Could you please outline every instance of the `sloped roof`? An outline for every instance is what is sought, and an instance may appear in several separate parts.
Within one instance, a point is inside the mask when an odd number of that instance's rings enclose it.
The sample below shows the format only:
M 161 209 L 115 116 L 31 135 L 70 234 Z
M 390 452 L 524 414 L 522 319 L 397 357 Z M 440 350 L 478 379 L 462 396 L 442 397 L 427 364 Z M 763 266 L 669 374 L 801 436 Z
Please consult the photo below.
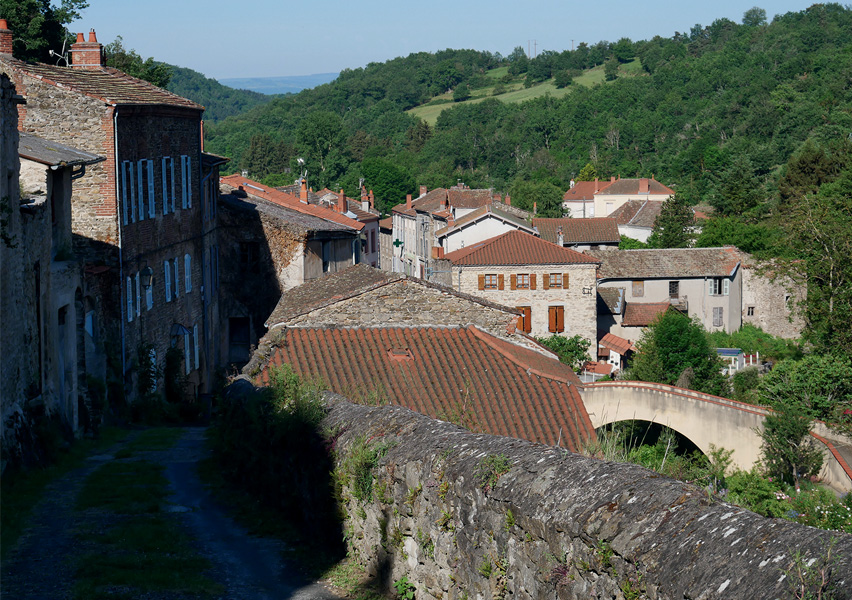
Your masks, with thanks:
M 442 213 L 441 208 L 445 201 L 449 207 L 472 209 L 481 207 L 492 202 L 493 192 L 489 189 L 479 189 L 459 188 L 455 186 L 451 188 L 436 188 L 413 200 L 411 209 L 407 209 L 405 202 L 392 208 L 393 212 L 414 216 L 417 211 L 440 214 Z
M 379 220 L 379 216 L 377 211 L 363 211 L 361 202 L 345 196 L 347 203 L 347 211 L 353 213 L 360 222 L 370 222 Z M 316 194 L 319 198 L 318 204 L 324 202 L 335 206 L 338 204 L 341 194 L 325 188 Z
M 655 200 L 629 200 L 624 204 L 610 214 L 611 218 L 616 220 L 618 225 L 652 228 L 663 206 L 663 202 Z
M 543 264 L 552 265 L 557 264 L 598 263 L 597 259 L 577 251 L 557 245 L 521 231 L 514 230 L 447 254 L 443 257 L 456 265 L 491 265 L 498 266 Z
M 298 212 L 309 215 L 359 231 L 364 228 L 364 224 L 339 213 L 331 209 L 307 203 L 301 202 L 298 197 L 243 177 L 239 173 L 220 178 L 220 182 L 233 189 L 241 190 L 251 196 L 259 198 Z
M 673 195 L 675 191 L 652 178 L 626 178 L 613 180 L 604 188 L 599 191 L 596 195 L 639 195 L 643 182 L 647 182 L 648 187 L 648 191 L 643 193 L 651 196 L 658 195 Z
M 380 229 L 393 229 L 393 217 L 389 217 L 382 219 L 379 221 L 379 225 Z
M 594 199 L 594 195 L 597 189 L 598 191 L 608 186 L 610 182 L 606 181 L 577 181 L 573 187 L 566 191 L 563 197 L 563 201 L 590 201 Z
M 607 314 L 607 313 L 619 315 L 623 313 L 624 309 L 624 304 L 625 288 L 621 287 L 597 287 L 598 311 L 599 314 Z
M 449 226 L 442 228 L 435 232 L 435 237 L 440 237 L 463 228 L 468 225 L 483 219 L 490 218 L 495 218 L 525 230 L 531 234 L 535 233 L 531 224 L 521 218 L 507 212 L 492 204 L 488 204 L 473 211 L 456 220 L 453 226 Z
M 614 351 L 623 356 L 629 351 L 636 351 L 636 347 L 628 340 L 615 335 L 611 333 L 607 333 L 599 342 L 599 345 L 607 349 Z
M 613 365 L 603 361 L 586 361 L 583 366 L 583 371 L 597 375 L 601 375 L 603 376 L 610 375 L 612 372 Z
M 739 266 L 742 256 L 739 250 L 732 246 L 719 248 L 646 249 L 628 250 L 588 251 L 601 262 L 598 272 L 598 279 L 640 279 L 663 278 L 675 279 L 706 276 L 719 277 L 731 276 Z
M 531 223 L 537 228 L 541 238 L 557 244 L 558 231 L 561 226 L 565 244 L 580 244 L 619 243 L 620 237 L 616 221 L 611 218 L 534 218 Z
M 627 302 L 622 322 L 622 326 L 629 327 L 646 327 L 652 323 L 658 316 L 671 308 L 670 302 L 647 303 Z
M 259 383 L 269 382 L 269 366 L 289 363 L 299 374 L 319 376 L 334 392 L 356 398 L 371 394 L 386 397 L 388 401 L 437 418 L 459 415 L 467 426 L 485 433 L 508 436 L 553 445 L 561 438 L 563 445 L 576 452 L 587 439 L 594 438 L 594 430 L 577 388 L 579 380 L 570 368 L 555 359 L 498 339 L 472 326 L 439 328 L 289 328 L 258 377 Z
M 350 227 L 336 223 L 294 210 L 267 200 L 252 196 L 244 196 L 233 193 L 224 193 L 219 197 L 225 210 L 242 211 L 248 213 L 257 212 L 280 220 L 285 228 L 305 234 L 309 234 L 313 232 L 343 232 L 354 233 Z
M 106 158 L 55 142 L 47 140 L 26 132 L 19 132 L 19 143 L 18 152 L 20 157 L 42 164 L 50 166 L 68 166 L 87 165 L 103 161 Z
M 9 67 L 52 85 L 101 100 L 110 105 L 166 105 L 203 111 L 205 107 L 145 81 L 135 78 L 116 69 L 108 67 L 94 68 L 75 68 L 55 66 L 38 63 L 28 63 L 6 55 L 2 59 Z

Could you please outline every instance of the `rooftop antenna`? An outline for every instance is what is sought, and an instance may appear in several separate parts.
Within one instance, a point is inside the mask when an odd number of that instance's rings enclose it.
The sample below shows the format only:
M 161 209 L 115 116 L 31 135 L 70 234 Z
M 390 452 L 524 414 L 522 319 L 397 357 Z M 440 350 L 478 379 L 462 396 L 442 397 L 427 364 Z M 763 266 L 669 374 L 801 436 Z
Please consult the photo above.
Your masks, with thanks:
M 70 66 L 68 56 L 65 50 L 66 45 L 67 41 L 67 37 L 64 37 L 63 42 L 61 53 L 57 53 L 51 49 L 49 51 L 49 56 L 53 57 L 57 57 L 57 65 L 58 67 L 61 61 L 65 60 L 65 66 L 68 67 Z M 67 30 L 63 29 L 67 35 Z

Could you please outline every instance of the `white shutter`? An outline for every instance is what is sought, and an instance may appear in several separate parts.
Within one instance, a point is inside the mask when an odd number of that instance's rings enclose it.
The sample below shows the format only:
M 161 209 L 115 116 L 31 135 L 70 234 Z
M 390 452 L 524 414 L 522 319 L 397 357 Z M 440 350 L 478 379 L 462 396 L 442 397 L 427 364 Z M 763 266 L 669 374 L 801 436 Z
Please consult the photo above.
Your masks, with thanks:
M 157 391 L 157 364 L 156 351 L 153 347 L 149 349 L 149 364 L 151 371 L 152 391 Z
M 169 157 L 164 157 L 161 159 L 162 173 L 162 184 L 163 206 L 163 215 L 168 214 L 169 208 L 168 177 L 168 169 Z
M 124 225 L 128 225 L 128 209 L 129 211 L 128 202 L 128 192 L 127 169 L 127 161 L 123 161 L 122 164 L 121 174 L 122 178 L 122 221 Z
M 148 192 L 149 218 L 153 219 L 156 215 L 155 196 L 154 187 L 155 189 L 154 180 L 154 166 L 152 160 L 147 160 L 147 182 Z
M 723 286 L 722 293 L 725 297 L 729 295 L 730 287 L 730 281 L 728 278 L 724 278 L 726 279 L 723 279 Z
M 175 298 L 179 297 L 180 282 L 179 269 L 179 262 L 177 258 L 175 258 L 173 268 L 174 266 L 174 290 Z
M 182 204 L 181 202 L 182 209 L 187 209 L 187 198 L 186 194 L 187 188 L 186 184 L 187 174 L 186 155 L 181 155 L 181 184 Z
M 140 159 L 137 163 L 137 187 L 138 213 L 139 221 L 144 220 L 146 211 L 144 193 L 145 185 L 144 187 L 145 159 Z
M 131 277 L 128 276 L 126 279 L 126 285 L 127 315 L 127 321 L 132 322 L 134 314 L 133 303 L 133 283 Z
M 199 369 L 200 363 L 200 353 L 198 333 L 198 326 L 196 323 L 193 327 L 194 354 L 194 365 L 195 369 Z
M 192 291 L 191 264 L 191 256 L 187 253 L 184 258 L 184 274 L 185 292 L 188 293 Z
M 187 208 L 192 208 L 192 180 L 191 157 L 186 155 L 186 188 Z
M 153 306 L 153 279 L 151 285 L 145 290 L 146 302 L 146 309 L 150 311 Z
M 170 302 L 172 298 L 171 285 L 171 280 L 170 263 L 167 259 L 164 263 L 164 272 L 165 290 L 166 302 Z
M 135 285 L 136 307 L 135 311 L 138 318 L 141 314 L 141 291 L 140 274 L 138 271 L 135 276 Z
M 174 162 L 173 158 L 169 158 L 170 185 L 169 193 L 171 212 L 174 213 L 176 209 L 175 208 L 175 181 L 174 166 Z
M 189 374 L 191 370 L 190 355 L 190 346 L 189 333 L 188 331 L 184 333 L 184 349 L 185 369 L 185 373 Z

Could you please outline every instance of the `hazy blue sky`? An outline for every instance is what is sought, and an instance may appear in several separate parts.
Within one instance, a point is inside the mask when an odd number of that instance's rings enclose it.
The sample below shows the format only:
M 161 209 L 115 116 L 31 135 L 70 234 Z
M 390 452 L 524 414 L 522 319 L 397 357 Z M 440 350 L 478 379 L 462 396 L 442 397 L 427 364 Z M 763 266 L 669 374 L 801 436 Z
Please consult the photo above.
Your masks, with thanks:
M 625 36 L 635 40 L 671 35 L 676 31 L 686 32 L 697 23 L 705 25 L 722 16 L 740 23 L 744 11 L 756 5 L 765 9 L 770 21 L 774 15 L 803 9 L 813 3 L 802 0 L 718 0 L 714 2 L 677 1 L 575 0 L 434 0 L 423 2 L 380 0 L 316 0 L 309 2 L 282 0 L 89 0 L 92 5 L 83 12 L 82 19 L 68 26 L 74 32 L 96 30 L 100 42 L 108 43 L 121 34 L 126 47 L 136 49 L 141 55 L 197 70 L 213 78 L 297 75 L 340 71 L 421 51 L 434 51 L 447 48 L 469 48 L 509 54 L 513 48 L 537 41 L 538 50 L 566 50 L 581 42 L 614 41 Z

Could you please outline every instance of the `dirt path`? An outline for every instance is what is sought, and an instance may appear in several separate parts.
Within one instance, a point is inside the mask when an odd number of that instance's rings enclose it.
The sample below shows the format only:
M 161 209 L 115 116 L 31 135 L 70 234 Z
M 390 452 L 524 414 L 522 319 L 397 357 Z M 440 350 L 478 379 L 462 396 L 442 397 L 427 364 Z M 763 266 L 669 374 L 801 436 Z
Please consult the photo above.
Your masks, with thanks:
M 197 540 L 197 551 L 210 560 L 213 566 L 209 576 L 223 585 L 227 591 L 221 598 L 256 600 L 286 599 L 307 600 L 338 600 L 337 596 L 320 584 L 307 580 L 291 565 L 282 560 L 283 542 L 252 536 L 230 518 L 222 507 L 217 504 L 201 483 L 196 472 L 197 462 L 205 457 L 204 428 L 186 428 L 175 446 L 169 450 L 137 452 L 134 456 L 163 464 L 173 492 L 170 509 L 181 518 Z M 73 532 L 84 518 L 73 510 L 74 499 L 88 475 L 102 463 L 111 459 L 118 446 L 108 454 L 90 458 L 86 466 L 71 472 L 49 486 L 33 515 L 31 524 L 2 568 L 2 598 L 38 599 L 49 598 L 70 598 L 73 582 L 71 565 L 74 555 Z

